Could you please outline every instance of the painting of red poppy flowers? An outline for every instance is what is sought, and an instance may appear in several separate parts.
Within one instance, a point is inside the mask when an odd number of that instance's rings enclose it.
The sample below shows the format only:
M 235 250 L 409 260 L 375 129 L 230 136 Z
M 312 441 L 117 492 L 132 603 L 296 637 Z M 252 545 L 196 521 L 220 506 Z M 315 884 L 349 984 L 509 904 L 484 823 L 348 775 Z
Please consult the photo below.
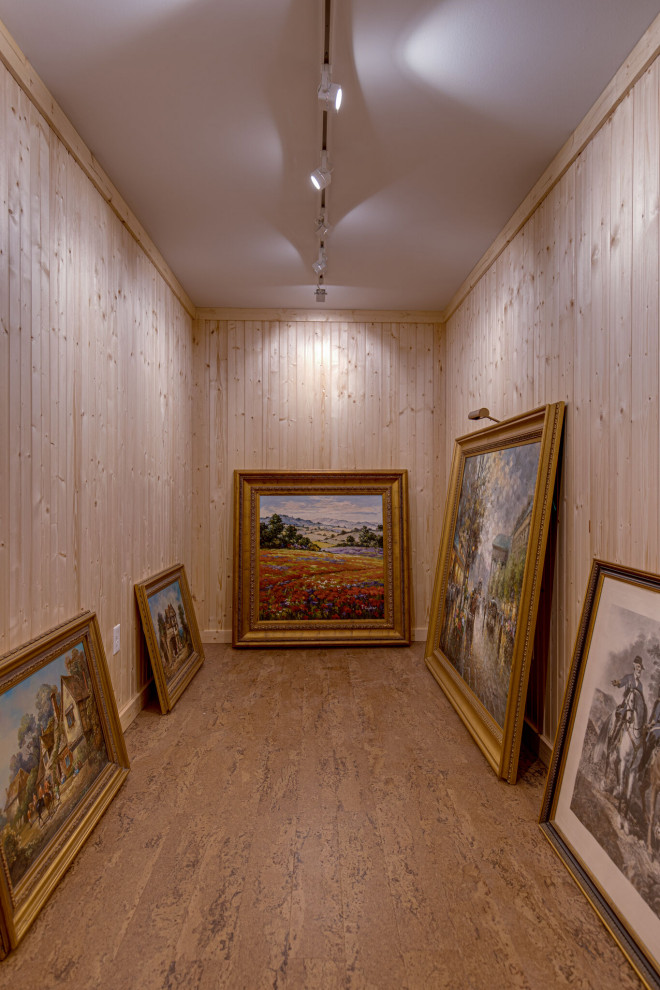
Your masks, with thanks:
M 334 645 L 364 643 L 409 643 L 407 475 L 406 471 L 324 472 L 236 471 L 235 476 L 235 563 L 233 645 Z

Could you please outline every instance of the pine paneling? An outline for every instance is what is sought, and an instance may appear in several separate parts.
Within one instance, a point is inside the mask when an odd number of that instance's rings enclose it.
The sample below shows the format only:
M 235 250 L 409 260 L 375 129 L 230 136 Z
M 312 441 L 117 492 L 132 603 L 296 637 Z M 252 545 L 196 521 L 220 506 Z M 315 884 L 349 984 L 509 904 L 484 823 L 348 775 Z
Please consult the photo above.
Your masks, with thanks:
M 192 319 L 135 240 L 6 69 L 0 66 L 0 356 L 0 654 L 13 648 L 87 607 L 97 611 L 119 709 L 126 722 L 139 707 L 149 673 L 141 653 L 133 584 L 175 561 L 191 566 L 192 526 Z M 112 657 L 112 626 L 121 622 L 121 651 Z
M 232 486 L 234 469 L 248 468 L 343 470 L 396 467 L 409 469 L 414 622 L 423 637 L 428 616 L 442 514 L 438 493 L 443 488 L 445 471 L 443 367 L 444 344 L 438 323 L 378 323 L 336 319 L 228 320 L 205 318 L 197 320 L 194 333 L 195 429 L 194 454 L 194 570 L 200 626 L 206 639 L 229 640 L 231 631 L 233 528 Z
M 502 251 L 467 292 L 446 323 L 448 436 L 445 464 L 448 469 L 452 437 L 466 432 L 465 409 L 485 404 L 501 419 L 548 401 L 567 401 L 563 474 L 545 700 L 544 737 L 551 744 L 556 729 L 592 557 L 656 571 L 660 570 L 660 409 L 659 279 L 660 263 L 658 207 L 660 191 L 660 65 L 654 61 Z

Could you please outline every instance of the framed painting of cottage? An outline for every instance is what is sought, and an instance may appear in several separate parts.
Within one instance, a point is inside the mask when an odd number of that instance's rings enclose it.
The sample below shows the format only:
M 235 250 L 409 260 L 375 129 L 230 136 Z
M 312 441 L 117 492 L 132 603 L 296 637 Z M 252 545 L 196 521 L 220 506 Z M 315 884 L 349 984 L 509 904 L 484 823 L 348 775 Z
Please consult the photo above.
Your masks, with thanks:
M 516 781 L 526 696 L 540 590 L 561 446 L 564 403 L 555 403 L 464 436 L 455 442 L 437 566 L 425 654 L 425 662 L 497 774 L 511 783 Z
M 128 773 L 129 763 L 95 613 L 86 612 L 0 659 L 0 771 L 2 778 L 0 909 L 3 953 L 16 947 L 109 804 Z
M 407 471 L 401 470 L 298 472 L 265 471 L 235 471 L 234 500 L 234 561 L 233 646 L 410 645 Z
M 647 987 L 660 988 L 660 787 L 660 577 L 598 560 L 593 560 L 539 821 L 543 832 Z
M 135 586 L 136 596 L 162 714 L 170 711 L 204 661 L 204 653 L 184 566 L 179 564 L 172 567 Z

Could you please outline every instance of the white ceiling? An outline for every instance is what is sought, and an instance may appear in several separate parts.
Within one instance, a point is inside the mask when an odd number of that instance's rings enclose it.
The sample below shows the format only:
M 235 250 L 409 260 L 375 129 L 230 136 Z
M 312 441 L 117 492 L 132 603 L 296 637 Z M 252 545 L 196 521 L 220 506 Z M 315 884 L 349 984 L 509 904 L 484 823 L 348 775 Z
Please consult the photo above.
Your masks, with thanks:
M 660 11 L 660 0 L 331 0 L 330 61 L 345 94 L 342 109 L 329 117 L 328 147 L 333 173 L 326 201 L 332 230 L 327 239 L 326 308 L 440 311 L 447 303 Z M 323 0 L 0 0 L 0 18 L 138 217 L 197 306 L 297 308 L 314 306 L 315 276 L 311 267 L 319 252 L 315 223 L 321 201 L 308 176 L 320 162 L 322 111 L 316 94 L 323 57 Z

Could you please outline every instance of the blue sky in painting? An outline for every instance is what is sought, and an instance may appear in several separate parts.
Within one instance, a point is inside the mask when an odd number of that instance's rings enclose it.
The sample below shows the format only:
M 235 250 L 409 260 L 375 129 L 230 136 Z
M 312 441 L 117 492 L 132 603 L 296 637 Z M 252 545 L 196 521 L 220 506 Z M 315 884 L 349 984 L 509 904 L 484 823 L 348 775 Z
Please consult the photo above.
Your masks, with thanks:
M 24 713 L 35 713 L 34 701 L 41 684 L 56 685 L 59 692 L 61 676 L 69 674 L 65 662 L 72 650 L 67 651 L 41 668 L 31 676 L 0 696 L 0 798 L 4 807 L 5 790 L 9 785 L 9 762 L 12 756 L 18 749 L 17 731 Z M 76 645 L 78 649 L 84 650 L 83 641 Z
M 320 524 L 334 520 L 340 520 L 359 525 L 367 524 L 376 525 L 383 522 L 383 499 L 381 494 L 347 495 L 333 493 L 316 495 L 288 495 L 260 496 L 260 519 L 270 518 L 275 513 L 308 520 Z
M 156 633 L 158 633 L 158 613 L 160 612 L 164 615 L 165 611 L 169 604 L 173 604 L 178 620 L 179 614 L 178 610 L 179 605 L 183 605 L 179 582 L 178 580 L 174 580 L 171 584 L 150 596 L 148 600 L 152 620 Z

